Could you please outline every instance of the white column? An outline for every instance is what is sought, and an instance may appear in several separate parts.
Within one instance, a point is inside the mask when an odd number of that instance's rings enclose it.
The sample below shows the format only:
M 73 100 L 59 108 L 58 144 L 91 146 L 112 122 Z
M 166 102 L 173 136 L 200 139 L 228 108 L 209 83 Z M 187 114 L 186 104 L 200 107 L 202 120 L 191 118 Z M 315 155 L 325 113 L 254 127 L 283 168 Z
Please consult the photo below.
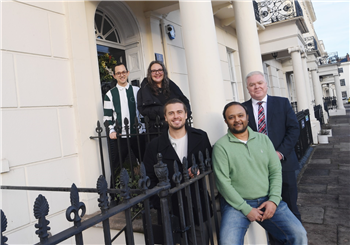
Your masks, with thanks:
M 345 110 L 342 99 L 342 96 L 340 83 L 339 74 L 334 74 L 335 87 L 337 100 L 337 110 Z
M 323 114 L 325 124 L 327 121 L 328 123 L 328 117 L 327 113 L 324 109 L 324 104 L 323 100 L 321 84 L 320 85 L 319 77 L 317 74 L 317 69 L 315 68 L 311 70 L 312 79 L 313 87 L 314 85 L 315 101 L 316 105 L 321 105 L 323 109 Z
M 307 67 L 307 63 L 306 61 L 307 57 L 305 53 L 303 53 L 301 57 L 302 57 L 302 64 L 305 81 L 305 85 L 306 93 L 308 101 L 308 106 L 310 117 L 310 121 L 312 134 L 313 138 L 313 141 L 316 145 L 318 142 L 318 138 L 317 136 L 320 131 L 321 127 L 320 122 L 315 118 L 314 111 L 314 107 L 312 101 L 312 96 L 311 92 L 309 76 Z
M 308 70 L 307 64 L 306 59 L 307 61 L 307 57 L 305 53 L 304 52 L 301 56 L 302 60 L 302 65 L 304 76 L 306 93 L 307 97 L 308 108 L 310 112 L 310 116 L 312 120 L 316 120 L 314 116 L 314 106 L 312 102 L 312 92 L 310 86 L 310 82 Z
M 297 105 L 298 111 L 309 109 L 305 85 L 305 80 L 302 65 L 301 57 L 300 52 L 300 48 L 298 47 L 291 47 L 293 48 L 288 48 L 288 51 L 291 55 L 293 67 L 294 80 L 295 84 L 296 90 Z
M 329 97 L 331 97 L 335 96 L 334 93 L 332 86 L 333 85 L 328 85 L 328 89 Z
M 234 15 L 235 16 L 236 30 L 238 42 L 241 70 L 244 87 L 244 94 L 245 100 L 251 99 L 247 89 L 245 78 L 248 73 L 252 71 L 259 71 L 263 72 L 262 61 L 259 41 L 254 11 L 253 5 L 252 1 L 233 1 Z
M 212 145 L 222 136 L 226 133 L 227 126 L 224 123 L 222 113 L 225 103 L 226 105 L 221 67 L 213 15 L 211 1 L 207 0 L 198 2 L 181 1 L 179 1 L 182 26 L 182 31 L 185 49 L 192 109 L 195 127 L 203 129 L 208 133 Z

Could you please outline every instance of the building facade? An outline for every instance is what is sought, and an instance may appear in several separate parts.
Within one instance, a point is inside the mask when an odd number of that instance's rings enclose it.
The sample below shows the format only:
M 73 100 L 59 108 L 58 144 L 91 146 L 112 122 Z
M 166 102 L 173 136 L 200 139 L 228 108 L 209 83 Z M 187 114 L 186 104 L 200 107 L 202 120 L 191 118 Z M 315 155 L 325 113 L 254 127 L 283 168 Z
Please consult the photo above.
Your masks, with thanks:
M 325 52 L 322 43 L 318 38 L 312 24 L 316 19 L 311 1 L 204 1 L 192 2 L 182 1 L 97 1 L 53 2 L 11 1 L 1 2 L 2 33 L 1 42 L 2 71 L 1 92 L 1 181 L 1 185 L 69 187 L 73 182 L 79 187 L 94 187 L 96 180 L 101 173 L 98 144 L 88 137 L 95 135 L 96 121 L 102 122 L 103 110 L 98 55 L 108 53 L 118 60 L 125 62 L 130 72 L 129 80 L 138 83 L 145 77 L 149 63 L 156 58 L 163 60 L 169 72 L 169 76 L 181 89 L 189 99 L 193 110 L 194 126 L 206 130 L 213 145 L 227 130 L 222 117 L 222 109 L 227 102 L 234 100 L 242 102 L 250 98 L 246 88 L 245 77 L 251 70 L 263 71 L 268 82 L 269 94 L 286 97 L 296 105 L 296 111 L 309 110 L 315 144 L 320 125 L 314 116 L 313 106 L 323 104 L 318 60 Z M 1 209 L 5 211 L 9 223 L 6 234 L 12 243 L 37 243 L 31 206 L 39 192 L 1 190 Z M 64 215 L 69 199 L 68 193 L 48 193 L 44 193 L 50 204 L 51 232 L 54 234 L 67 227 Z M 96 194 L 82 194 L 81 198 L 86 204 L 89 214 L 99 209 L 95 206 Z M 342 78 L 334 81 L 338 92 Z M 326 73 L 339 78 L 333 70 Z M 169 28 L 174 31 L 175 36 L 168 32 Z M 109 171 L 108 161 L 105 167 Z

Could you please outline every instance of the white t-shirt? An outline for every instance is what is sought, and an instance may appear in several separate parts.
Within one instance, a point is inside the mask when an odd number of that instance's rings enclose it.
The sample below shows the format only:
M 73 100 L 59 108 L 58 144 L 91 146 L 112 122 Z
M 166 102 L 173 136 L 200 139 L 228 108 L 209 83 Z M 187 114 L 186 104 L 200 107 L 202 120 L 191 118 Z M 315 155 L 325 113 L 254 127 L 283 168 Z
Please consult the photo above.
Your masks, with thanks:
M 188 141 L 188 137 L 187 132 L 182 138 L 176 139 L 175 139 L 171 137 L 169 131 L 168 133 L 169 139 L 173 147 L 179 158 L 182 164 L 183 158 L 184 157 L 188 158 L 187 157 Z

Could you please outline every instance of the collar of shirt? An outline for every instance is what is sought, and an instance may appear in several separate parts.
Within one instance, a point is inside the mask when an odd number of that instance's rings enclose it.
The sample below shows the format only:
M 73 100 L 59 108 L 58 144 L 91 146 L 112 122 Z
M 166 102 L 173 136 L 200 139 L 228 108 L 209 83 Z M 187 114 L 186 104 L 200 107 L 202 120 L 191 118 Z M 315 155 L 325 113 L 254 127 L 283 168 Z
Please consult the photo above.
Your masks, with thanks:
M 116 86 L 119 90 L 128 89 L 130 85 L 128 82 L 127 85 L 125 87 L 121 86 L 118 84 Z
M 260 100 L 254 100 L 256 99 L 252 98 L 252 103 L 253 105 L 257 105 L 257 103 L 261 101 L 265 103 L 263 103 L 264 106 L 266 102 L 267 104 L 267 94 L 263 99 L 259 101 Z

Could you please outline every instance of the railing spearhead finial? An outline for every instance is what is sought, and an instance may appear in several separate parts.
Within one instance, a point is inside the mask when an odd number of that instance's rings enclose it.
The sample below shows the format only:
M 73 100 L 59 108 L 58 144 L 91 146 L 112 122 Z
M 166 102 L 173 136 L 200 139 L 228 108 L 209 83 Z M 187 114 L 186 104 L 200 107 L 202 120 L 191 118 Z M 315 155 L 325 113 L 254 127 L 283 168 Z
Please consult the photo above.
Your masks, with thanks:
M 8 239 L 6 236 L 3 236 L 3 232 L 5 232 L 7 227 L 7 222 L 8 224 L 6 216 L 2 210 L 1 211 L 1 245 L 7 245 L 6 243 Z
M 39 223 L 35 224 L 35 228 L 39 228 L 36 232 L 40 239 L 40 242 L 45 242 L 48 238 L 49 235 L 47 231 L 51 229 L 48 225 L 50 223 L 46 218 L 49 212 L 49 205 L 45 197 L 40 194 L 39 195 L 36 199 L 34 205 L 34 215 L 37 220 L 38 218 L 38 222 Z
M 129 183 L 129 178 L 130 180 L 127 170 L 124 168 L 122 168 L 120 175 L 120 188 L 122 192 L 121 195 L 122 196 L 124 201 L 130 199 L 130 189 L 128 185 Z
M 163 186 L 168 184 L 169 183 L 168 174 L 168 170 L 167 165 L 162 162 L 162 155 L 163 154 L 159 153 L 157 155 L 157 160 L 158 160 L 157 164 L 154 165 L 154 170 L 157 177 L 159 181 L 158 186 Z
M 140 173 L 141 177 L 138 182 L 138 185 L 140 189 L 147 190 L 150 184 L 150 180 L 148 176 L 146 174 L 146 170 L 143 162 L 141 162 L 140 169 Z
M 179 172 L 178 164 L 176 160 L 175 159 L 173 164 L 174 166 L 174 173 L 172 177 L 173 180 L 177 185 L 181 183 L 182 177 L 180 170 Z
M 97 181 L 97 190 L 100 197 L 98 198 L 99 206 L 102 212 L 104 212 L 108 209 L 109 201 L 108 203 L 107 190 L 107 183 L 103 175 L 100 175 Z

